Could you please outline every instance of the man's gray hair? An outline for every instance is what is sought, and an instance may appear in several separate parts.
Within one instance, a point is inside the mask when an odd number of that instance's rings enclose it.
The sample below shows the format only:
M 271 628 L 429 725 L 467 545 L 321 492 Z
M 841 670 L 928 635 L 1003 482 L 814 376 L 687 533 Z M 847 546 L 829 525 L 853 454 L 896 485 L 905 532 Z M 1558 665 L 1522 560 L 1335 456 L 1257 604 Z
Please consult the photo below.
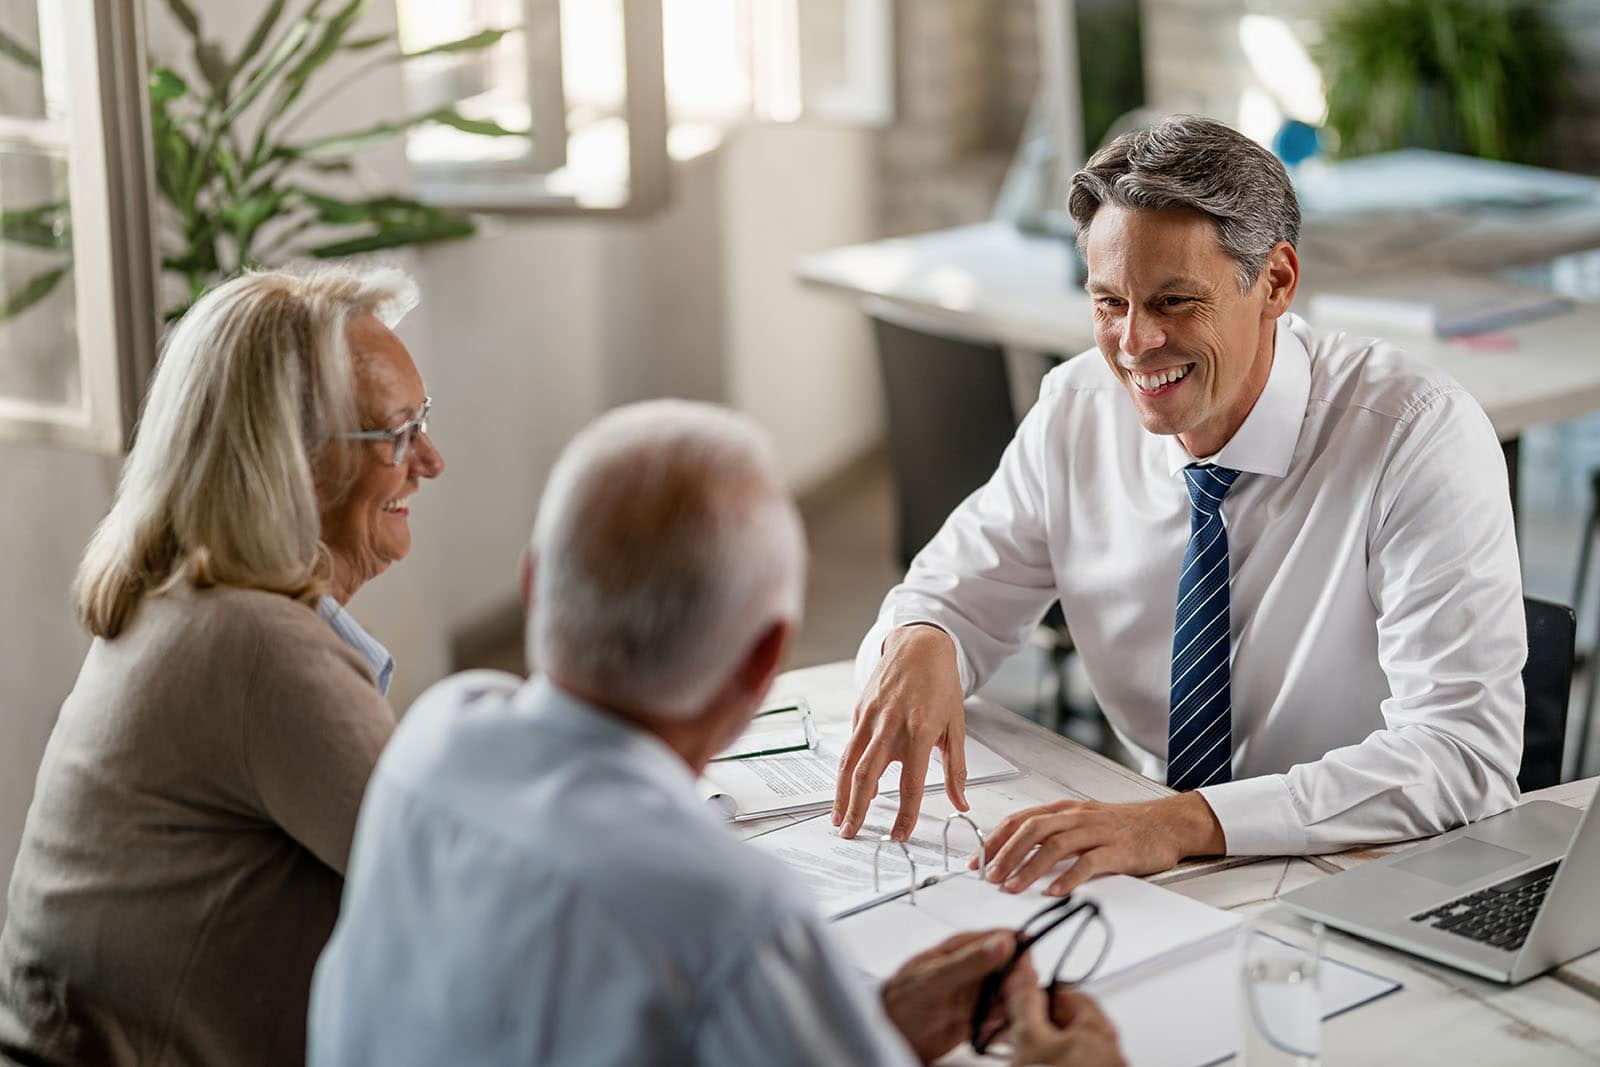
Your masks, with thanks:
M 576 436 L 557 461 L 542 500 L 533 535 L 534 581 L 529 637 L 530 659 L 551 675 L 621 707 L 681 718 L 696 714 L 727 681 L 766 629 L 776 622 L 797 623 L 801 615 L 805 562 L 804 536 L 795 508 L 778 485 L 767 439 L 749 418 L 710 404 L 662 400 L 626 406 L 607 413 Z
M 1090 222 L 1102 204 L 1156 210 L 1187 207 L 1212 219 L 1222 248 L 1236 263 L 1241 290 L 1248 290 L 1260 275 L 1270 252 L 1279 242 L 1297 243 L 1301 214 L 1293 186 L 1282 163 L 1263 147 L 1219 121 L 1184 114 L 1120 136 L 1101 148 L 1072 179 L 1067 208 L 1078 226 L 1078 249 L 1085 249 Z

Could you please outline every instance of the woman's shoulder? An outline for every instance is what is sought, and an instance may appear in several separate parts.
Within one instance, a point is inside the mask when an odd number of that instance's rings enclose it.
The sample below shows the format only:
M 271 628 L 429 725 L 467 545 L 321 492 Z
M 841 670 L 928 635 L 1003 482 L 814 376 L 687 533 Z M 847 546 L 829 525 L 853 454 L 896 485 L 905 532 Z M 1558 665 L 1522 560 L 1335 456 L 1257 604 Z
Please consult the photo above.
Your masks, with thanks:
M 136 627 L 164 631 L 169 635 L 162 643 L 177 654 L 205 655 L 218 666 L 263 668 L 280 676 L 343 674 L 352 668 L 359 677 L 367 674 L 363 661 L 316 612 L 314 605 L 279 593 L 236 586 L 220 585 L 203 588 L 182 586 L 148 599 L 140 608 L 148 617 L 136 621 Z

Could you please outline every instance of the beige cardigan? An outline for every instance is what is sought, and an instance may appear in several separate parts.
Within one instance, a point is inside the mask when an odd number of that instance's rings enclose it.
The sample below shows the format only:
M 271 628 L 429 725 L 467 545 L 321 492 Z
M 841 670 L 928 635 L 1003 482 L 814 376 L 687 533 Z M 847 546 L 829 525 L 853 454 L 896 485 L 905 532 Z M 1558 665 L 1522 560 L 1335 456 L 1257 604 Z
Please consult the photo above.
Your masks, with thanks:
M 46 748 L 9 893 L 7 923 L 0 935 L 0 1049 L 27 1062 L 127 1065 L 278 1065 L 302 1063 L 312 967 L 334 927 L 360 796 L 396 720 L 362 659 L 310 608 L 281 595 L 220 586 L 204 591 L 185 589 L 146 601 L 117 639 L 94 641 Z

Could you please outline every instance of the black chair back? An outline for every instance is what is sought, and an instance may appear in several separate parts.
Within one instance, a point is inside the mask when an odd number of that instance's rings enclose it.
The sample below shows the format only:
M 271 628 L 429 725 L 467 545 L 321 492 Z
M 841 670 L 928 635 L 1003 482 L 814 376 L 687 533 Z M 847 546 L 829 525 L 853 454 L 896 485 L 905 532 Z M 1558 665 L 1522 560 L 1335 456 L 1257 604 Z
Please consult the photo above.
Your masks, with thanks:
M 874 323 L 887 412 L 889 447 L 897 502 L 898 552 L 904 567 L 932 537 L 956 506 L 991 477 L 1016 428 L 1005 357 L 1001 346 L 930 332 L 874 315 Z
M 1564 605 L 1526 598 L 1524 604 L 1527 623 L 1529 652 L 1522 674 L 1525 691 L 1525 715 L 1523 755 L 1518 777 L 1519 788 L 1526 792 L 1558 784 L 1562 779 L 1564 748 L 1571 681 L 1574 663 L 1575 619 L 1572 610 Z

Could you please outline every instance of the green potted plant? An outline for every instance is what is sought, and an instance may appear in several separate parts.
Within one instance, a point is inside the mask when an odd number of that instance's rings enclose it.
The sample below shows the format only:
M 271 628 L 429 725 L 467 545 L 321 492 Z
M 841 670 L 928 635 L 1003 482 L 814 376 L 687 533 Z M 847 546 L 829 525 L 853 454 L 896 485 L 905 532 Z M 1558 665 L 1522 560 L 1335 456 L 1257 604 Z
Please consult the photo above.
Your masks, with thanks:
M 149 83 L 155 178 L 159 197 L 156 220 L 162 270 L 182 279 L 186 297 L 164 312 L 168 320 L 178 317 L 208 286 L 240 270 L 299 257 L 335 257 L 471 236 L 475 229 L 469 217 L 399 195 L 350 198 L 329 184 L 351 170 L 350 153 L 425 123 L 439 123 L 482 136 L 524 136 L 493 122 L 470 118 L 449 106 L 387 120 L 341 134 L 302 139 L 295 132 L 320 95 L 313 84 L 336 56 L 358 54 L 366 58 L 332 88 L 341 88 L 378 68 L 430 55 L 474 51 L 495 45 L 509 30 L 490 30 L 417 52 L 404 53 L 395 34 L 352 36 L 368 0 L 346 0 L 330 10 L 329 0 L 309 0 L 292 14 L 287 0 L 268 1 L 240 51 L 233 56 L 204 34 L 201 20 L 186 0 L 165 0 L 190 39 L 192 59 L 184 73 L 152 60 Z M 71 243 L 67 203 L 52 202 L 0 213 L 0 238 L 60 253 L 63 261 L 33 275 L 12 292 L 0 294 L 0 322 L 17 315 L 45 298 L 68 272 Z M 0 59 L 39 70 L 41 60 L 25 45 L 0 31 Z
M 1566 88 L 1567 52 L 1565 43 L 1538 0 L 1365 0 L 1330 14 L 1316 55 L 1327 85 L 1328 125 L 1338 132 L 1340 155 L 1361 155 L 1404 147 L 1425 147 L 1518 162 L 1539 162 L 1552 116 Z

